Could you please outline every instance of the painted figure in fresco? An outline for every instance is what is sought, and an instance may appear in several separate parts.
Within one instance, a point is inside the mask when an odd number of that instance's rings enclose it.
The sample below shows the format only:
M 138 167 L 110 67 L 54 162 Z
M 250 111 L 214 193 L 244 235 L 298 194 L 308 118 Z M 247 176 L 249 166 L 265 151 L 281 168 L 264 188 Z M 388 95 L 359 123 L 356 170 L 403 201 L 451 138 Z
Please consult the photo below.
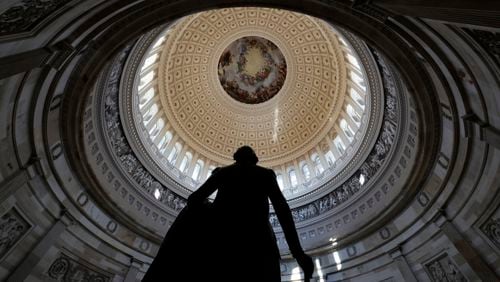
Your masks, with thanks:
M 276 95 L 284 84 L 286 77 L 286 62 L 283 55 L 276 45 L 269 40 L 259 37 L 243 37 L 232 43 L 223 53 L 220 58 L 218 68 L 218 74 L 221 85 L 227 93 L 233 98 L 243 103 L 250 104 L 256 104 L 264 102 L 270 99 Z

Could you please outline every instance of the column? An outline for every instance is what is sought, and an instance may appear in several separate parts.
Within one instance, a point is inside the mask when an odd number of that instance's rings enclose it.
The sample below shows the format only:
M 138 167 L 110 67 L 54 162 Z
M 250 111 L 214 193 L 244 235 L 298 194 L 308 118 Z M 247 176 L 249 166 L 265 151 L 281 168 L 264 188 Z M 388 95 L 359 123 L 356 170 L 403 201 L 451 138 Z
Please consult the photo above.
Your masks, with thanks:
M 182 161 L 186 153 L 188 147 L 185 143 L 182 147 L 181 152 L 179 152 L 179 154 L 175 162 L 175 167 L 179 168 Z
M 363 115 L 364 110 L 361 107 L 350 95 L 346 95 L 345 98 L 347 101 L 353 108 L 360 117 L 364 116 Z
M 154 96 L 145 104 L 141 107 L 140 106 L 140 111 L 142 115 L 155 103 L 160 102 L 159 96 Z M 139 99 L 139 100 L 142 99 L 142 94 L 140 98 Z M 139 103 L 140 105 L 140 100 Z M 145 94 L 145 91 L 144 92 Z
M 336 130 L 338 135 L 342 141 L 344 145 L 345 148 L 344 148 L 346 151 L 350 143 L 347 137 L 342 129 L 337 126 L 339 125 L 335 125 L 335 130 Z
M 330 141 L 328 141 L 328 144 L 334 156 L 336 161 L 340 159 L 342 155 L 341 153 L 335 145 L 333 141 L 334 139 L 335 138 L 330 138 Z
M 299 163 L 295 160 L 294 161 L 294 167 L 295 167 L 298 186 L 306 181 L 305 175 L 304 175 L 301 167 Z
M 316 167 L 314 163 L 312 161 L 310 157 L 310 156 L 309 152 L 306 156 L 306 161 L 310 169 L 311 177 L 312 178 L 317 176 L 318 175 L 316 170 L 315 167 Z
M 154 144 L 158 146 L 158 145 L 161 140 L 165 135 L 169 127 L 169 125 L 165 118 L 165 123 L 159 134 L 156 136 L 154 140 L 153 139 Z M 163 144 L 162 148 L 164 146 Z M 159 149 L 161 149 L 160 147 Z
M 166 156 L 168 159 L 168 155 L 169 156 L 171 151 L 178 139 L 178 135 L 174 134 L 172 138 L 172 139 L 167 146 L 166 150 L 164 151 L 168 154 Z
M 149 133 L 154 126 L 160 118 L 161 117 L 163 116 L 164 112 L 160 110 L 159 109 L 157 113 L 155 113 L 155 114 L 147 124 L 146 127 L 147 132 Z
M 325 170 L 329 167 L 328 163 L 325 158 L 323 152 L 319 146 L 316 146 L 316 151 L 320 160 L 321 163 L 323 167 L 323 170 Z
M 347 108 L 345 112 L 344 110 L 342 117 L 343 116 L 350 128 L 354 131 L 353 134 L 355 134 L 359 127 L 349 114 L 347 112 Z
M 158 64 L 156 61 L 155 63 L 153 63 L 146 68 L 142 70 L 141 68 L 141 75 L 144 74 L 145 74 L 157 68 Z M 150 54 L 149 53 L 148 58 L 153 55 L 155 54 Z
M 328 142 L 327 140 L 330 149 L 332 152 L 334 156 L 336 161 L 340 159 L 342 155 L 341 153 L 335 145 L 334 142 L 334 140 L 337 134 L 335 130 L 333 128 L 328 134 Z
M 360 96 L 363 98 L 365 95 L 366 90 L 362 89 L 361 86 L 360 86 L 353 81 L 352 80 L 348 80 L 348 87 L 350 87 L 354 89 L 359 95 Z M 349 94 L 348 96 L 350 96 Z
M 284 188 L 283 190 L 292 188 L 291 187 L 291 184 L 288 171 L 288 167 L 287 167 L 283 165 L 282 168 L 283 173 L 282 176 Z
M 139 271 L 142 266 L 142 262 L 133 258 L 131 258 L 131 264 L 127 272 L 124 282 L 133 282 L 137 281 L 137 275 Z
M 406 282 L 417 282 L 417 280 L 408 263 L 406 259 L 402 253 L 400 247 L 398 247 L 394 249 L 389 251 L 389 254 L 398 268 Z
M 204 163 L 204 164 L 200 173 L 199 179 L 202 183 L 207 177 L 208 171 L 211 164 L 210 160 L 206 159 L 207 160 L 203 159 Z
M 192 175 L 194 171 L 195 165 L 198 159 L 199 154 L 198 153 L 194 153 L 190 162 L 188 165 L 187 175 L 192 176 Z

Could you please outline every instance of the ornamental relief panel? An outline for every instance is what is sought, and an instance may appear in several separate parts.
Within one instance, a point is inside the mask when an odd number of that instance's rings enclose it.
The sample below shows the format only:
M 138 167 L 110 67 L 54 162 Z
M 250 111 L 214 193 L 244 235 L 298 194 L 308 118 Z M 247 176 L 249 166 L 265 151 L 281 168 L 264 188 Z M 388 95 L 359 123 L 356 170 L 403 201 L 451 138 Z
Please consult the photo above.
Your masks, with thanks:
M 451 282 L 464 282 L 468 281 L 460 271 L 456 265 L 448 255 L 446 252 L 437 258 L 425 264 L 424 267 L 431 281 L 435 281 L 444 282 L 442 281 Z
M 23 0 L 19 3 L 14 5 L 0 15 L 0 36 L 12 35 L 18 33 L 31 31 L 43 21 L 50 17 L 67 3 L 71 0 Z
M 110 274 L 104 273 L 94 267 L 90 267 L 61 253 L 57 259 L 52 263 L 47 272 L 48 276 L 54 280 L 51 281 L 72 282 L 104 282 L 111 281 L 112 278 Z
M 498 210 L 492 215 L 481 225 L 480 230 L 486 237 L 489 242 L 494 246 L 497 248 L 497 253 L 500 249 L 500 209 L 496 209 Z
M 491 218 L 490 220 L 486 222 L 482 228 L 482 230 L 484 233 L 496 246 L 500 248 L 500 219 L 498 218 L 495 219 Z
M 22 239 L 24 235 L 28 233 L 29 229 L 31 228 L 31 224 L 27 222 L 19 212 L 13 207 L 0 218 L 0 260 Z

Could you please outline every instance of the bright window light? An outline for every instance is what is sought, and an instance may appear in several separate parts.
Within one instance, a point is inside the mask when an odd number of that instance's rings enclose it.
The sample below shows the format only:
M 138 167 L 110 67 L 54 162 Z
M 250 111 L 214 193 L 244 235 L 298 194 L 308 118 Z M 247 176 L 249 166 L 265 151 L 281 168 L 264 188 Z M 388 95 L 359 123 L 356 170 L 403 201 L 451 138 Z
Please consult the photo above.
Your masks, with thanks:
M 347 54 L 347 58 L 350 63 L 358 69 L 360 69 L 360 66 L 357 59 L 353 56 L 351 54 Z
M 291 275 L 291 281 L 295 281 L 297 282 L 302 281 L 302 277 L 300 267 L 296 267 L 294 268 L 293 269 Z
M 145 70 L 147 68 L 153 64 L 155 61 L 156 63 L 157 57 L 158 59 L 158 54 L 153 54 L 153 55 L 148 57 L 144 62 L 143 67 L 142 65 L 141 71 Z
M 161 194 L 159 190 L 160 189 L 155 189 L 154 193 L 154 197 L 158 200 L 160 199 Z
M 153 49 L 159 46 L 165 41 L 166 37 L 167 36 L 163 36 L 159 38 L 152 47 Z
M 146 74 L 142 76 L 141 75 L 140 82 L 138 88 L 139 91 L 150 82 L 153 80 L 155 73 L 154 71 L 151 71 Z
M 324 277 L 323 279 L 323 274 L 319 258 L 315 259 L 316 268 L 317 270 L 317 274 L 319 278 L 318 282 L 325 282 Z
M 339 272 L 342 268 L 341 260 L 339 255 L 337 251 L 336 251 L 332 254 L 334 259 L 334 260 L 336 264 L 337 269 Z

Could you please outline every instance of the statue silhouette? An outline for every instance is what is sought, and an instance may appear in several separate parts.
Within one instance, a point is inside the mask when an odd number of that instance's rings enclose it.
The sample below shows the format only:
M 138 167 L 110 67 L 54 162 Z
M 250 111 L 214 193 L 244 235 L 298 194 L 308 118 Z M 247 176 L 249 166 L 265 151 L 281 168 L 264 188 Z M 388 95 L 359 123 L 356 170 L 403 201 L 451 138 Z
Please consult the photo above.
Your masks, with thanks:
M 304 253 L 300 243 L 290 209 L 278 185 L 274 171 L 257 165 L 258 159 L 252 148 L 248 146 L 243 146 L 237 150 L 234 156 L 235 163 L 215 170 L 203 185 L 188 198 L 188 204 L 181 212 L 168 232 L 156 257 L 142 281 L 244 281 L 267 282 L 281 281 L 280 255 L 275 236 L 269 221 L 269 199 L 272 204 L 283 231 L 292 255 L 304 272 L 305 282 L 310 280 L 314 267 L 311 257 Z M 212 204 L 207 201 L 208 197 L 217 190 L 217 194 Z

